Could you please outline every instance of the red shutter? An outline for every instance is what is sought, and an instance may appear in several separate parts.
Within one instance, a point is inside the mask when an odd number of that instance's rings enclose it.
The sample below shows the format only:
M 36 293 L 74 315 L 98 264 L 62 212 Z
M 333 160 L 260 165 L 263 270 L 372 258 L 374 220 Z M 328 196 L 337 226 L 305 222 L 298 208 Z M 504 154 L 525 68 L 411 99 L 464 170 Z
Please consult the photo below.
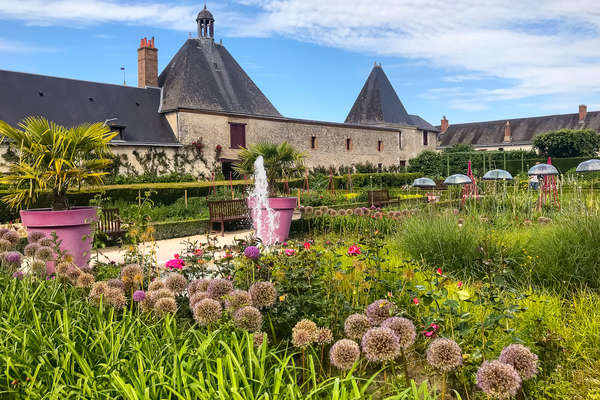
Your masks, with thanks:
M 237 149 L 241 147 L 246 147 L 245 138 L 245 124 L 230 124 L 230 147 L 233 149 Z

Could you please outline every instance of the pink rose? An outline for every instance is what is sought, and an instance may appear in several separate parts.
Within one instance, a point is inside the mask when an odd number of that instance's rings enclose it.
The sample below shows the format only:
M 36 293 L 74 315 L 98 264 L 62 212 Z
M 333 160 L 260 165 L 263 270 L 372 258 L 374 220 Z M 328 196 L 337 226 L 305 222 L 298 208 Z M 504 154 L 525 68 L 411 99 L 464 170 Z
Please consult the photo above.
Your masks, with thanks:
M 348 248 L 347 254 L 352 256 L 353 255 L 360 255 L 361 253 L 361 252 L 360 248 L 356 245 L 353 245 Z
M 289 256 L 293 256 L 295 254 L 295 250 L 293 249 L 289 249 L 289 248 L 284 250 L 285 255 Z

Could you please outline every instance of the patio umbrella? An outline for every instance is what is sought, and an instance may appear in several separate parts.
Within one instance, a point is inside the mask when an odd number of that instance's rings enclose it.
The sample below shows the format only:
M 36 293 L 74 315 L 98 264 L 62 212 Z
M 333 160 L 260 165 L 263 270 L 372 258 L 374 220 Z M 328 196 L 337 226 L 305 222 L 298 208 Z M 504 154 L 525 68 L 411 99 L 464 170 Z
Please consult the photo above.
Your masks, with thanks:
M 436 184 L 432 179 L 424 177 L 420 178 L 418 178 L 413 181 L 412 185 L 413 187 L 424 188 L 433 188 L 437 185 Z
M 458 185 L 471 184 L 472 182 L 471 177 L 470 179 L 467 175 L 461 174 L 455 174 L 446 178 L 444 182 L 442 182 L 446 185 Z
M 576 172 L 580 173 L 591 172 L 595 172 L 600 171 L 600 160 L 596 159 L 592 159 L 583 162 L 578 165 L 576 169 Z
M 529 169 L 527 174 L 530 175 L 537 175 L 544 176 L 557 175 L 559 174 L 558 170 L 552 165 L 548 164 L 541 163 L 543 164 L 539 164 L 535 165 Z
M 485 174 L 482 178 L 484 180 L 499 180 L 504 181 L 509 180 L 513 180 L 512 176 L 508 171 L 500 169 L 495 169 L 487 172 Z

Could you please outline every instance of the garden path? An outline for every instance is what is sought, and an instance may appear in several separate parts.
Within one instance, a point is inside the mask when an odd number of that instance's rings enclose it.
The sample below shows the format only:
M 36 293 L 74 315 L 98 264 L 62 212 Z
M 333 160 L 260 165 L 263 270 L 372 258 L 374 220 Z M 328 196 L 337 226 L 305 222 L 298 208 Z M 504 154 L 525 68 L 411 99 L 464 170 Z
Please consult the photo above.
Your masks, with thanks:
M 198 235 L 162 240 L 156 241 L 157 255 L 158 264 L 161 265 L 172 259 L 174 254 L 181 252 L 184 247 L 182 243 L 187 240 L 190 241 L 197 241 L 203 243 L 207 243 L 207 234 Z M 122 247 L 109 247 L 102 249 L 95 250 L 92 258 L 93 260 L 96 253 L 100 261 L 108 261 L 123 262 L 125 253 L 127 249 L 127 244 Z M 224 236 L 216 235 L 211 235 L 211 238 L 216 238 L 218 246 L 233 245 L 236 239 L 243 239 L 251 234 L 253 230 L 240 230 L 233 232 L 226 232 Z

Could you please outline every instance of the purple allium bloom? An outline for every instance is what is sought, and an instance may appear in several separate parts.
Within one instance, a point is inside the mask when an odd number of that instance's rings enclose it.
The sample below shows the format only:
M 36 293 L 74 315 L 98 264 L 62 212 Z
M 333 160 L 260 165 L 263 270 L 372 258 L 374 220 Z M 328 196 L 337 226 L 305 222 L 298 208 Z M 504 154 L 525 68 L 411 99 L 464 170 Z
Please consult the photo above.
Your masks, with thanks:
M 5 259 L 7 263 L 15 265 L 20 264 L 21 260 L 21 255 L 20 253 L 15 251 L 10 251 L 12 252 L 7 252 L 5 256 Z
M 132 297 L 135 302 L 139 302 L 144 301 L 146 297 L 146 293 L 142 290 L 136 290 L 133 294 L 133 296 Z
M 12 276 L 13 278 L 18 279 L 22 279 L 24 275 L 24 273 L 23 272 L 19 270 L 20 271 L 15 271 Z
M 248 258 L 254 261 L 256 261 L 260 256 L 260 251 L 258 247 L 254 246 L 247 246 L 244 251 L 244 255 Z

